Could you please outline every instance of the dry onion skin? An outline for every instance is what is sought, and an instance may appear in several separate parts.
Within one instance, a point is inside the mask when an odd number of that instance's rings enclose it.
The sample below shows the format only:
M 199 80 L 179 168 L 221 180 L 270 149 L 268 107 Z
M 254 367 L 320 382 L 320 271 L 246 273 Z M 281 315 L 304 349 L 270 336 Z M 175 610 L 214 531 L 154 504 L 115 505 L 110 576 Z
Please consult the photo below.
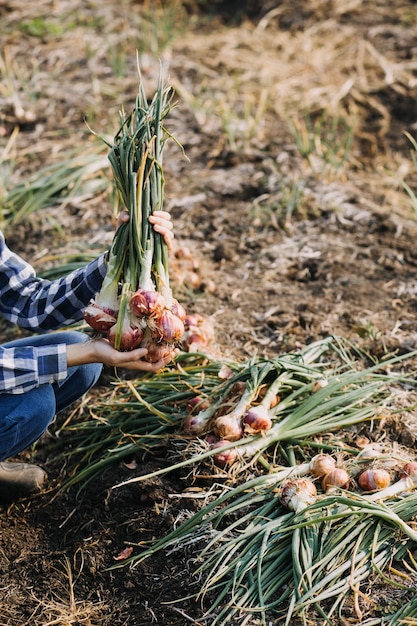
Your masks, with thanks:
M 280 502 L 287 508 L 292 511 L 297 512 L 301 511 L 316 500 L 317 493 L 317 489 L 314 483 L 309 478 L 296 478 L 287 480 L 283 485 L 280 497 Z
M 319 454 L 313 457 L 309 463 L 309 470 L 314 477 L 320 478 L 333 471 L 336 467 L 336 461 L 331 455 L 322 453 L 324 454 Z
M 392 480 L 390 472 L 383 468 L 368 468 L 361 473 L 358 478 L 358 483 L 361 489 L 366 492 L 370 492 L 383 489 L 390 485 Z
M 321 484 L 324 491 L 327 492 L 333 489 L 348 489 L 351 479 L 349 473 L 345 469 L 336 467 L 331 471 L 323 476 Z

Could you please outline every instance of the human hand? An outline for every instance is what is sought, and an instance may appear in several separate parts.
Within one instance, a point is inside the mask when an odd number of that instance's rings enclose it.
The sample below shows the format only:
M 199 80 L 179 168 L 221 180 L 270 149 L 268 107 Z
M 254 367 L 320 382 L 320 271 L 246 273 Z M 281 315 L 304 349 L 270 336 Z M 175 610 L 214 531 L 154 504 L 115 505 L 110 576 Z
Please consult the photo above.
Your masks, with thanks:
M 88 363 L 101 363 L 108 366 L 119 367 L 125 369 L 155 373 L 162 369 L 171 361 L 175 358 L 179 351 L 178 349 L 174 349 L 164 358 L 155 363 L 149 363 L 143 360 L 147 353 L 146 348 L 137 348 L 128 352 L 122 352 L 115 349 L 107 339 L 96 339 L 79 344 L 72 344 L 67 346 L 67 367 L 80 365 Z
M 173 225 L 170 214 L 166 211 L 156 211 L 149 216 L 149 222 L 152 224 L 155 231 L 162 235 L 167 246 L 170 250 L 172 247 L 174 236 L 173 229 Z
M 167 246 L 171 249 L 173 240 L 174 239 L 173 226 L 171 219 L 170 213 L 166 211 L 156 211 L 149 216 L 149 221 L 152 225 L 155 231 L 162 235 Z M 117 221 L 117 227 L 129 221 L 129 214 L 127 210 L 122 210 L 118 216 Z

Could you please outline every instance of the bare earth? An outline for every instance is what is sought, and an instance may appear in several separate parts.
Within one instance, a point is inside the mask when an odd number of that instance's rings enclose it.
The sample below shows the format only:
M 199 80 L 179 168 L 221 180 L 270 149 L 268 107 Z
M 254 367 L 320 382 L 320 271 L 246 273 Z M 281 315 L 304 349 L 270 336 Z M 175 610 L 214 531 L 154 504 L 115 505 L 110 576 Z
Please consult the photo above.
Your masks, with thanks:
M 189 4 L 175 13 L 183 28 L 156 50 L 141 53 L 142 72 L 150 94 L 156 85 L 159 55 L 178 96 L 167 125 L 184 148 L 185 156 L 173 142 L 168 144 L 165 159 L 166 203 L 175 224 L 177 248 L 190 247 L 194 268 L 173 261 L 172 287 L 187 309 L 211 318 L 216 329 L 216 354 L 239 361 L 257 355 L 273 356 L 335 333 L 376 354 L 417 349 L 416 210 L 400 179 L 416 190 L 417 176 L 412 159 L 412 145 L 404 133 L 417 134 L 417 8 L 408 1 L 255 3 L 249 17 L 234 10 L 229 16 L 220 4 L 205 11 Z M 20 456 L 43 465 L 50 473 L 50 488 L 39 496 L 0 508 L 0 626 L 80 625 L 127 626 L 206 624 L 200 607 L 188 601 L 169 604 L 194 589 L 186 555 L 151 559 L 136 569 L 106 570 L 126 544 L 164 535 L 185 505 L 171 494 L 181 494 L 187 481 L 179 474 L 115 490 L 111 487 L 133 473 L 123 465 L 112 468 L 78 494 L 76 488 L 64 493 L 58 489 L 68 469 L 63 461 L 57 462 L 52 444 L 56 444 L 54 424 L 37 447 Z M 140 15 L 150 6 L 139 2 L 36 2 L 8 0 L 0 5 L 0 145 L 4 156 L 0 160 L 7 189 L 69 154 L 95 151 L 105 163 L 106 153 L 86 128 L 84 117 L 95 131 L 111 136 L 117 128 L 119 107 L 131 108 L 137 87 L 135 51 L 139 45 L 153 44 L 151 29 Z M 101 251 L 111 241 L 114 225 L 109 194 L 84 189 L 74 198 L 5 226 L 9 244 L 43 271 L 56 263 L 58 253 Z M 300 135 L 308 136 L 308 120 L 338 120 L 338 136 L 343 146 L 351 128 L 354 136 L 345 161 L 333 135 L 327 143 L 316 128 L 307 156 L 302 155 L 290 127 L 298 120 Z M 411 408 L 373 435 L 404 445 L 413 453 L 417 431 L 416 413 Z M 71 413 L 58 417 L 58 425 L 68 418 L 80 419 L 97 394 L 106 393 L 110 372 L 105 372 L 99 387 Z M 16 329 L 1 325 L 2 339 L 19 333 Z M 360 623 L 353 612 L 337 624 Z M 162 461 L 149 457 L 149 471 Z M 191 271 L 197 274 L 198 284 L 192 282 Z

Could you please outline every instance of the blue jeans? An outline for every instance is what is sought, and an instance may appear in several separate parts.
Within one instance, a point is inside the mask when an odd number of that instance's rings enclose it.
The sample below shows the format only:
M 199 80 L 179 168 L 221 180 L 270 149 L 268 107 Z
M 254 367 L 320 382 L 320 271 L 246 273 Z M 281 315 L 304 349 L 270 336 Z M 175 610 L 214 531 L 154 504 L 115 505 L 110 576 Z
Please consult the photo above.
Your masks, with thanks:
M 68 368 L 67 378 L 59 383 L 47 384 L 40 386 L 22 394 L 0 394 L 0 461 L 14 456 L 29 446 L 43 434 L 58 412 L 63 410 L 79 398 L 96 383 L 102 370 L 102 365 L 97 363 Z M 88 335 L 73 330 L 43 335 L 33 336 L 2 344 L 2 348 L 26 345 L 32 346 L 81 343 L 89 340 Z

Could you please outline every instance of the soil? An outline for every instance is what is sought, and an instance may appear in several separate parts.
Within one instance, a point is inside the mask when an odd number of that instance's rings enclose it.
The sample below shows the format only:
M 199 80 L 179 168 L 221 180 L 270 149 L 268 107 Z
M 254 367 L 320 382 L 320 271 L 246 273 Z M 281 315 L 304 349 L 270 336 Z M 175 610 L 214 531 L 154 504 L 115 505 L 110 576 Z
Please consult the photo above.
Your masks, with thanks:
M 173 289 L 188 310 L 208 317 L 214 323 L 216 355 L 241 362 L 257 354 L 268 358 L 330 335 L 343 336 L 376 356 L 417 349 L 416 204 L 412 191 L 417 181 L 411 141 L 417 130 L 416 4 L 409 2 L 308 2 L 202 3 L 171 3 L 178 23 L 169 31 L 169 3 L 155 3 L 160 31 L 152 40 L 150 4 L 130 1 L 27 3 L 16 0 L 1 3 L 0 132 L 5 188 L 9 189 L 70 154 L 98 151 L 84 118 L 96 133 L 114 134 L 121 105 L 128 109 L 137 93 L 136 47 L 148 45 L 140 54 L 143 77 L 150 93 L 157 81 L 159 56 L 176 91 L 178 103 L 169 116 L 169 126 L 187 156 L 172 142 L 167 144 L 165 160 L 166 208 L 171 212 L 176 234 L 176 258 L 172 263 Z M 108 570 L 125 546 L 165 535 L 184 508 L 180 495 L 188 482 L 178 473 L 115 490 L 111 488 L 133 472 L 120 463 L 83 489 L 59 490 L 69 468 L 51 452 L 59 424 L 69 418 L 82 419 L 85 406 L 108 389 L 108 371 L 88 398 L 60 417 L 36 447 L 21 454 L 20 459 L 39 463 L 49 472 L 49 488 L 34 498 L 3 504 L 0 513 L 0 626 L 80 625 L 125 626 L 211 624 L 195 601 L 178 601 L 196 588 L 186 553 L 154 558 L 134 569 Z M 78 194 L 13 222 L 3 215 L 8 244 L 43 272 L 60 262 L 58 255 L 101 251 L 112 239 L 114 216 L 108 192 L 83 188 Z M 417 433 L 416 410 L 405 410 L 381 435 L 414 451 Z M 159 467 L 164 460 L 150 455 L 140 467 L 141 474 Z M 22 332 L 3 323 L 1 329 L 3 340 Z M 348 613 L 334 624 L 361 623 L 357 615 Z M 192 251 L 192 265 L 178 259 L 185 246 Z M 187 510 L 198 506 L 194 500 L 187 501 Z

